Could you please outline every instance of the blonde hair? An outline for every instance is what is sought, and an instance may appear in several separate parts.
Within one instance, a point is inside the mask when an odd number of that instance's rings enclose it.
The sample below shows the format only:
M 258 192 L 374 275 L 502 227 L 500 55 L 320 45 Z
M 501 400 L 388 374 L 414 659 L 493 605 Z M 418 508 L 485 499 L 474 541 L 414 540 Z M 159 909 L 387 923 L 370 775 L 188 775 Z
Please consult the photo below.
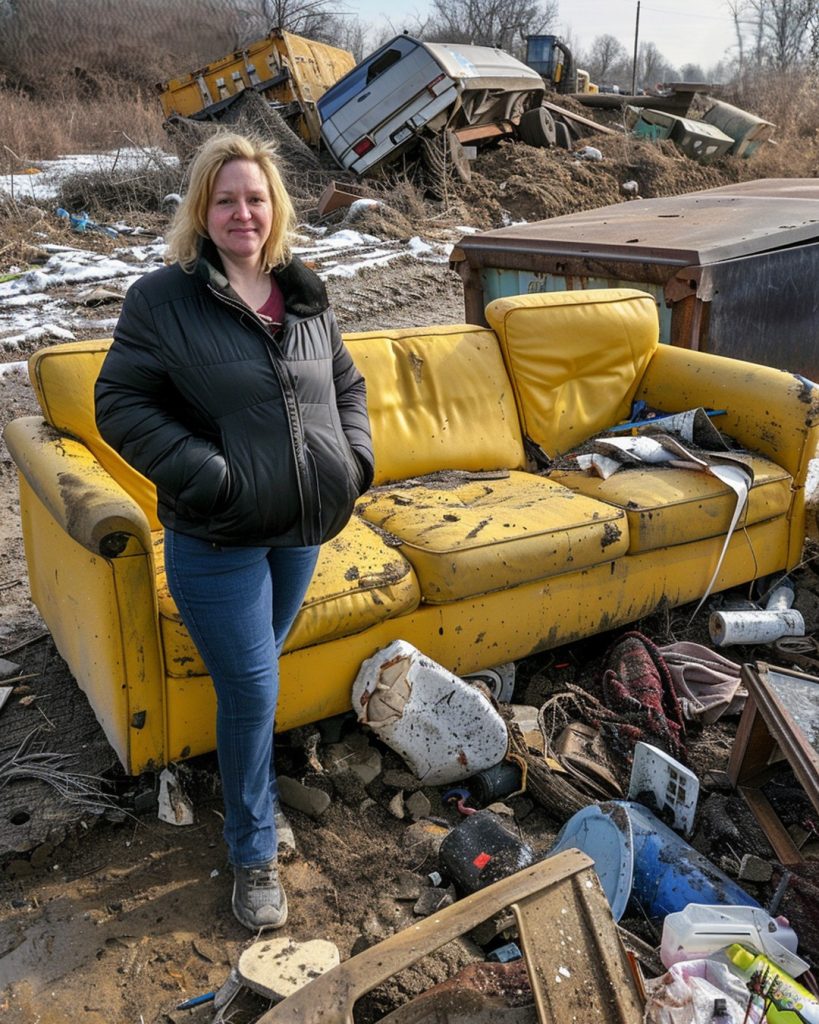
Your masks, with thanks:
M 295 227 L 296 215 L 280 173 L 274 144 L 258 137 L 219 132 L 203 144 L 190 167 L 188 189 L 177 210 L 166 236 L 167 248 L 165 259 L 168 263 L 178 262 L 184 271 L 192 272 L 198 258 L 201 239 L 208 237 L 207 226 L 208 209 L 216 177 L 223 166 L 233 160 L 241 159 L 253 161 L 260 169 L 268 184 L 273 211 L 273 221 L 270 234 L 264 244 L 262 252 L 263 268 L 266 272 L 290 259 L 290 240 Z

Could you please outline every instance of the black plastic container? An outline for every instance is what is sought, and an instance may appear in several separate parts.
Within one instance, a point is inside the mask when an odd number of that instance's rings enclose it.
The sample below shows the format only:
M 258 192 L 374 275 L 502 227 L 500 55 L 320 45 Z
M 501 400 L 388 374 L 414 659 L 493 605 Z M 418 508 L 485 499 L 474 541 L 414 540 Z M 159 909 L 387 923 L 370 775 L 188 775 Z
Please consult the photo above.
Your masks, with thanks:
M 515 763 L 503 761 L 478 773 L 467 781 L 466 786 L 478 802 L 484 805 L 489 804 L 519 790 L 521 786 L 522 775 L 521 770 Z
M 469 816 L 449 832 L 442 842 L 439 851 L 439 861 L 442 869 L 452 880 L 458 889 L 464 894 L 474 892 L 529 866 L 535 861 L 535 851 L 505 826 L 501 817 L 490 811 L 480 810 Z

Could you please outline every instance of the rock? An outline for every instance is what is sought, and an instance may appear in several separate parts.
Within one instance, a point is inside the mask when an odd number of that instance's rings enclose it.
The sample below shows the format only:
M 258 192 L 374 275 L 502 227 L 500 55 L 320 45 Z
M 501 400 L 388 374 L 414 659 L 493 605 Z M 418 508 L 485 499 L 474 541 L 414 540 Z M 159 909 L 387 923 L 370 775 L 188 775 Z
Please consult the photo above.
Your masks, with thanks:
M 770 862 L 751 854 L 745 854 L 742 858 L 739 866 L 738 879 L 741 881 L 748 881 L 758 883 L 764 883 L 771 880 L 773 872 L 773 868 Z
M 314 978 L 339 964 L 340 958 L 338 948 L 329 941 L 317 939 L 299 943 L 288 937 L 276 937 L 256 942 L 243 951 L 239 959 L 238 970 L 239 976 L 248 987 L 273 1000 L 280 1001 L 291 995 Z
M 415 916 L 424 917 L 429 916 L 438 912 L 455 902 L 456 895 L 454 887 L 450 885 L 447 889 L 437 888 L 429 888 L 422 891 L 413 908 Z
M 366 785 L 381 774 L 382 766 L 381 753 L 371 745 L 362 733 L 353 733 L 343 741 L 328 745 L 325 752 L 327 769 L 333 773 L 352 772 Z
M 414 821 L 419 821 L 420 819 L 428 817 L 431 811 L 431 805 L 430 801 L 422 791 L 416 791 L 410 795 L 405 802 L 405 806 L 406 810 Z
M 604 160 L 601 150 L 592 146 L 586 146 L 576 152 L 575 155 L 579 159 L 597 162 Z
M 388 804 L 388 810 L 394 817 L 400 820 L 404 819 L 406 815 L 405 805 L 403 791 L 400 791 L 395 794 Z
M 414 867 L 419 868 L 428 859 L 434 859 L 437 865 L 438 851 L 443 840 L 450 830 L 445 827 L 426 820 L 408 825 L 403 838 L 403 844 L 410 854 L 410 859 Z
M 416 901 L 421 894 L 422 890 L 421 879 L 415 873 L 402 868 L 398 873 L 397 880 L 395 898 L 402 901 L 411 900 Z
M 314 819 L 319 818 L 330 806 L 331 798 L 325 791 L 314 787 L 307 786 L 288 776 L 278 775 L 277 780 L 281 802 L 299 811 Z
M 21 674 L 21 666 L 18 664 L 4 658 L 0 658 L 0 680 L 2 680 L 15 677 Z
M 383 773 L 382 780 L 385 786 L 395 789 L 401 789 L 410 792 L 423 788 L 423 783 L 412 772 L 396 769 L 390 769 Z

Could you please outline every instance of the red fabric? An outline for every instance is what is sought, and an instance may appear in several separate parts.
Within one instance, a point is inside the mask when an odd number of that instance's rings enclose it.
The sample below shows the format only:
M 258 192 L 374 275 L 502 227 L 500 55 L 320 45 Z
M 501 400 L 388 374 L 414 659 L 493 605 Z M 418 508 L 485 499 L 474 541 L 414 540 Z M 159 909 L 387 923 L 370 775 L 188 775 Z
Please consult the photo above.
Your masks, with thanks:
M 620 721 L 618 730 L 629 748 L 641 739 L 665 748 L 671 755 L 683 760 L 685 751 L 683 740 L 685 730 L 681 704 L 677 697 L 670 671 L 662 655 L 652 641 L 638 632 L 634 631 L 625 634 L 612 648 L 607 659 L 607 667 L 602 681 L 605 705 L 615 713 Z
M 284 298 L 278 283 L 271 277 L 271 290 L 266 302 L 256 311 L 260 314 L 268 318 L 276 324 L 280 324 L 284 321 L 285 309 Z

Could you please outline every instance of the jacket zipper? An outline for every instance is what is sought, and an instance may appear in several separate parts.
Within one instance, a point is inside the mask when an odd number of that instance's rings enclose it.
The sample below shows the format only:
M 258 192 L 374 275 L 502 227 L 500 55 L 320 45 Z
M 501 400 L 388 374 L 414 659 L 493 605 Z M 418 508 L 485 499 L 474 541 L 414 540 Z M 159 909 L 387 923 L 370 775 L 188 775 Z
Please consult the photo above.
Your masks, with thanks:
M 320 539 L 321 528 L 317 511 L 316 496 L 312 484 L 312 474 L 308 465 L 304 445 L 304 430 L 296 395 L 294 382 L 288 368 L 282 365 L 271 350 L 270 343 L 278 345 L 271 337 L 265 325 L 248 306 L 231 298 L 208 282 L 207 287 L 218 300 L 237 311 L 241 317 L 247 316 L 264 334 L 265 348 L 279 383 L 285 403 L 288 419 L 291 443 L 297 470 L 296 476 L 300 502 L 304 515 L 302 526 L 302 538 L 305 545 L 317 543 Z M 308 537 L 304 523 L 312 524 L 315 537 Z

